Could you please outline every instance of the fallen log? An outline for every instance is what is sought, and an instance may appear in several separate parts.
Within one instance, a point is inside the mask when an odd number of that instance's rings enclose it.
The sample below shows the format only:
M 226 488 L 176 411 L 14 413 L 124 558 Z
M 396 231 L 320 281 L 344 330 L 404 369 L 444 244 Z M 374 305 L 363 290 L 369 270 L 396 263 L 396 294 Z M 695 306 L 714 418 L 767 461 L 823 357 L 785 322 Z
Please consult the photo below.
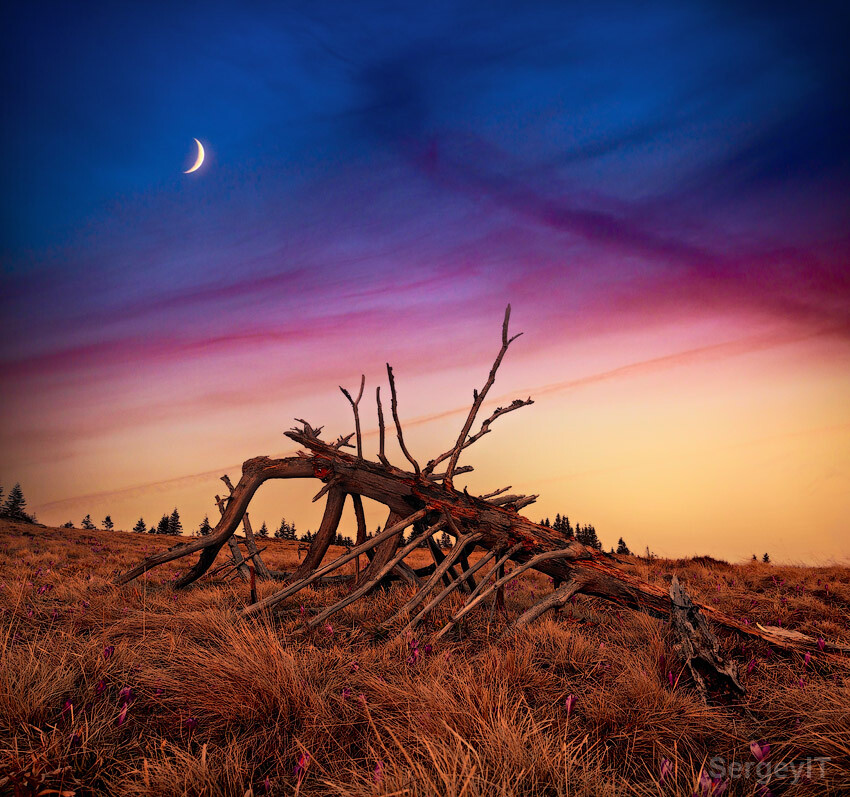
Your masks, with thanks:
M 466 603 L 438 633 L 441 637 L 492 593 L 498 599 L 507 581 L 530 568 L 553 577 L 557 592 L 543 598 L 516 620 L 511 630 L 520 630 L 549 609 L 558 609 L 577 592 L 668 619 L 679 605 L 666 589 L 643 580 L 616 566 L 616 559 L 520 515 L 518 510 L 537 496 L 505 495 L 509 486 L 478 497 L 454 488 L 453 477 L 471 468 L 457 466 L 461 453 L 487 433 L 495 419 L 534 402 L 518 398 L 506 407 L 498 407 L 473 435 L 470 431 L 510 344 L 519 336 L 508 337 L 509 305 L 502 326 L 502 345 L 482 390 L 473 392 L 473 404 L 453 447 L 421 467 L 405 444 L 393 371 L 387 363 L 392 415 L 399 445 L 413 471 L 391 465 L 384 451 L 384 421 L 379 387 L 376 391 L 379 439 L 378 462 L 363 458 L 359 406 L 365 383 L 364 377 L 356 400 L 342 388 L 354 411 L 355 432 L 330 443 L 320 439 L 320 430 L 303 421 L 283 434 L 300 446 L 296 456 L 278 459 L 262 456 L 245 461 L 241 477 L 226 502 L 221 502 L 222 516 L 211 534 L 179 548 L 151 556 L 115 580 L 123 585 L 155 566 L 194 553 L 201 554 L 193 567 L 174 584 L 178 589 L 190 585 L 209 569 L 223 545 L 228 543 L 258 488 L 269 479 L 314 478 L 324 485 L 315 498 L 326 497 L 323 521 L 303 561 L 288 578 L 288 586 L 241 610 L 245 617 L 276 608 L 306 586 L 332 579 L 331 573 L 353 559 L 357 562 L 354 589 L 347 597 L 316 615 L 312 626 L 395 578 L 403 578 L 415 587 L 415 594 L 392 619 L 406 622 L 408 631 L 451 594 L 466 591 Z M 711 607 L 694 602 L 689 606 L 716 625 L 788 650 L 819 650 L 828 655 L 848 653 L 847 646 L 779 628 L 747 625 Z M 401 544 L 402 531 L 412 525 L 424 541 L 443 528 L 456 542 L 447 558 L 431 549 L 435 563 L 426 575 L 417 573 L 403 561 L 420 543 Z M 347 495 L 352 497 L 358 529 L 356 546 L 328 564 L 322 563 L 335 536 Z M 365 497 L 383 504 L 389 513 L 383 532 L 371 540 L 366 537 L 361 498 Z M 475 545 L 486 550 L 485 556 L 472 566 L 467 556 Z M 496 558 L 488 574 L 476 582 L 474 573 Z M 358 558 L 365 553 L 370 561 L 361 572 Z M 513 571 L 505 576 L 504 565 L 509 559 L 515 563 Z M 438 595 L 426 603 L 429 594 L 441 584 L 445 585 Z M 448 460 L 445 472 L 434 474 L 435 466 Z M 356 447 L 348 441 L 356 435 Z M 356 448 L 354 455 L 342 449 Z M 414 617 L 408 616 L 424 604 Z

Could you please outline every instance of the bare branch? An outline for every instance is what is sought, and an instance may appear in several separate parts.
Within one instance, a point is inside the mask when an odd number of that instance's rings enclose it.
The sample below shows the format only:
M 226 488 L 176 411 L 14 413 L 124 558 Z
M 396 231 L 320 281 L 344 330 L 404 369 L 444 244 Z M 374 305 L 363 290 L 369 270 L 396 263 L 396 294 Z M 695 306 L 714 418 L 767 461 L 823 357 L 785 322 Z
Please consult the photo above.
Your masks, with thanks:
M 398 534 L 417 520 L 425 516 L 426 510 L 419 510 L 370 539 L 352 549 L 323 567 L 309 570 L 309 575 L 300 578 L 284 589 L 241 611 L 244 616 L 256 614 L 264 609 L 272 607 L 329 573 L 360 555 L 372 549 L 388 538 Z
M 516 339 L 517 335 L 512 338 L 508 339 L 508 330 L 511 308 L 509 303 L 506 308 L 502 329 L 502 346 L 491 369 L 486 382 L 480 393 L 475 392 L 473 405 L 461 431 L 456 443 L 451 452 L 444 484 L 451 489 L 452 483 L 452 477 L 460 454 L 472 425 L 488 391 L 494 383 L 497 370 L 511 342 Z M 487 432 L 482 430 L 479 435 Z
M 371 590 L 421 543 L 423 536 L 427 537 L 432 535 L 443 527 L 445 521 L 441 520 L 424 531 L 422 535 L 418 535 L 406 545 L 372 577 L 364 581 L 360 586 L 339 602 L 326 609 L 309 622 L 309 627 L 315 627 L 340 610 L 344 608 Z
M 580 554 L 570 548 L 561 550 L 551 550 L 538 554 L 527 561 L 517 566 L 510 572 L 482 591 L 476 590 L 466 603 L 434 637 L 434 642 L 444 635 L 461 619 L 474 608 L 490 594 L 522 573 L 546 560 L 557 559 L 576 559 Z M 479 587 L 483 585 L 483 580 Z
M 486 500 L 490 498 L 494 497 L 511 489 L 511 485 L 499 489 L 487 494 L 479 496 L 482 500 Z M 459 468 L 456 472 L 460 472 Z
M 360 546 L 366 541 L 367 533 L 364 510 L 361 496 L 356 493 L 352 493 L 352 501 L 354 509 L 357 526 L 357 533 L 355 545 Z M 358 554 L 355 559 L 355 575 L 356 573 L 355 583 L 358 583 L 360 579 L 360 557 Z
M 361 377 L 361 383 L 359 392 L 356 400 L 352 399 L 350 393 L 344 388 L 340 386 L 340 389 L 351 404 L 352 405 L 355 422 L 355 428 L 357 448 L 357 454 L 358 458 L 362 458 L 362 444 L 358 406 L 364 390 L 365 382 L 365 373 Z
M 425 474 L 424 470 L 423 473 L 430 481 L 439 481 L 445 478 L 445 473 L 434 474 L 432 473 Z M 455 469 L 454 475 L 457 475 L 474 471 L 474 466 L 461 466 Z
M 484 421 L 480 429 L 476 434 L 471 436 L 463 443 L 462 450 L 467 448 L 473 444 L 490 431 L 490 425 L 494 420 L 503 415 L 520 408 L 535 403 L 530 397 L 525 400 L 516 399 L 507 407 L 498 407 L 489 418 Z M 424 471 L 427 475 L 434 467 L 450 457 L 455 449 L 453 448 L 433 460 L 429 461 Z M 460 473 L 460 469 L 455 469 L 454 474 Z M 477 390 L 475 394 L 477 399 Z
M 302 419 L 296 418 L 293 420 L 295 420 L 303 425 L 303 429 L 293 428 L 292 431 L 296 431 L 303 434 L 308 437 L 318 440 L 321 432 L 324 427 L 321 426 L 314 429 L 309 423 Z
M 384 452 L 385 440 L 385 429 L 380 394 L 380 385 L 376 389 L 376 394 L 378 421 L 379 425 L 379 450 L 378 457 L 382 464 L 390 468 L 390 464 Z
M 402 430 L 397 411 L 397 397 L 392 368 L 387 362 L 387 369 L 391 391 L 391 403 L 392 413 L 397 431 L 397 435 L 401 449 L 407 459 L 413 466 L 417 479 L 420 475 L 420 469 L 418 464 L 406 448 L 403 438 Z
M 429 613 L 443 602 L 450 594 L 458 589 L 468 576 L 473 574 L 499 555 L 499 550 L 492 549 L 470 568 L 468 572 L 457 577 L 424 607 L 420 611 L 408 624 L 402 631 L 400 635 L 416 629 Z M 486 583 L 487 575 L 480 583 L 476 590 Z M 522 544 L 518 544 L 512 549 L 513 553 L 520 548 Z
M 514 508 L 518 511 L 526 506 L 531 504 L 535 502 L 539 495 L 533 495 L 529 496 L 526 496 L 517 501 L 513 503 Z
M 332 447 L 336 449 L 340 449 L 344 447 L 353 448 L 355 447 L 348 442 L 354 435 L 354 433 L 351 433 L 343 437 L 341 434 L 333 444 Z
M 470 543 L 474 543 L 481 539 L 481 534 L 473 533 L 462 537 L 456 541 L 450 554 L 439 563 L 434 572 L 422 588 L 388 620 L 381 627 L 388 627 L 399 618 L 409 614 L 426 599 L 429 593 L 447 573 L 452 572 L 452 567 L 457 561 L 466 545 Z M 462 577 L 455 576 L 453 580 L 461 583 Z M 451 586 L 451 581 L 446 586 Z
M 496 497 L 495 498 L 485 499 L 489 503 L 495 506 L 502 506 L 506 504 L 511 504 L 524 498 L 524 495 L 509 494 Z
M 335 486 L 339 483 L 339 478 L 332 477 L 320 490 L 312 499 L 312 502 L 316 502 L 327 493 Z
M 524 628 L 547 611 L 554 608 L 559 609 L 565 605 L 570 598 L 580 590 L 583 582 L 580 576 L 576 575 L 549 595 L 544 597 L 534 604 L 512 623 L 510 627 L 504 632 L 503 637 L 515 632 Z

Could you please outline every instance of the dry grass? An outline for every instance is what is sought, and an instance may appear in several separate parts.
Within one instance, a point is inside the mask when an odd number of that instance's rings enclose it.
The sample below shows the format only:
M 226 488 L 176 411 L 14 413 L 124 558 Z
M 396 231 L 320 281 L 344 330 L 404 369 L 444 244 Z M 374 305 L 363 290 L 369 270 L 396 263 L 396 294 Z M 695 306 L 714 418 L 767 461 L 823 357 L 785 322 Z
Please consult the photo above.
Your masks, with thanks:
M 771 764 L 828 756 L 822 776 L 817 762 L 789 795 L 850 794 L 850 683 L 847 665 L 775 653 L 733 637 L 723 639 L 741 662 L 748 694 L 743 705 L 702 706 L 679 669 L 664 622 L 581 597 L 560 617 L 541 620 L 519 638 L 500 643 L 503 617 L 488 625 L 489 607 L 477 613 L 456 639 L 427 651 L 425 637 L 373 645 L 372 632 L 410 592 L 403 586 L 356 603 L 332 619 L 332 629 L 302 635 L 303 615 L 341 595 L 343 588 L 307 590 L 290 600 L 275 619 L 238 621 L 233 610 L 248 598 L 242 582 L 210 583 L 176 594 L 168 583 L 186 563 L 167 564 L 123 589 L 111 586 L 111 575 L 175 540 L 124 533 L 41 528 L 6 523 L 0 527 L 0 768 L 0 790 L 15 794 L 225 795 L 266 794 L 395 795 L 669 795 L 698 793 L 700 772 L 715 756 L 754 767 L 750 740 L 769 741 Z M 732 566 L 707 561 L 633 562 L 634 572 L 656 581 L 677 571 L 692 594 L 732 614 L 849 642 L 850 570 L 844 567 L 804 568 L 751 564 Z M 547 578 L 530 574 L 507 597 L 511 615 L 551 588 Z M 272 568 L 285 569 L 296 561 L 295 545 L 272 540 L 264 557 Z M 759 794 L 755 770 L 731 780 L 725 794 Z M 781 795 L 792 778 L 773 778 L 769 789 Z M 672 761 L 673 771 L 659 784 L 663 757 Z M 435 627 L 455 602 L 432 619 Z M 576 696 L 570 714 L 564 701 Z M 263 583 L 262 595 L 277 587 Z

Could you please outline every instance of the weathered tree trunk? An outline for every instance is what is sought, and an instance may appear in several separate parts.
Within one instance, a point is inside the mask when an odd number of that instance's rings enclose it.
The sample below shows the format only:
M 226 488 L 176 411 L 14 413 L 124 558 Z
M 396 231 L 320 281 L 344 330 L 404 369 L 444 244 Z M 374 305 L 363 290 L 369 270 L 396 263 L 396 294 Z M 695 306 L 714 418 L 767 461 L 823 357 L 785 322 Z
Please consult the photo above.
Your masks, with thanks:
M 227 503 L 221 502 L 222 516 L 213 533 L 177 549 L 153 555 L 115 581 L 123 585 L 155 566 L 198 551 L 200 559 L 175 585 L 184 588 L 207 572 L 222 546 L 229 541 L 258 487 L 271 478 L 316 478 L 324 483 L 315 500 L 327 494 L 324 518 L 305 558 L 290 577 L 288 587 L 242 610 L 246 616 L 272 608 L 308 585 L 329 578 L 330 572 L 365 553 L 371 560 L 348 597 L 323 611 L 312 623 L 319 622 L 374 589 L 394 572 L 416 586 L 417 593 L 396 616 L 407 615 L 423 604 L 444 577 L 450 583 L 408 622 L 408 628 L 415 626 L 448 595 L 464 586 L 469 592 L 468 600 L 437 635 L 441 636 L 491 594 L 500 595 L 504 585 L 528 568 L 552 576 L 557 589 L 518 618 L 513 628 L 520 629 L 549 609 L 561 607 L 576 591 L 666 618 L 679 609 L 664 588 L 641 580 L 614 565 L 607 555 L 521 516 L 517 510 L 533 502 L 536 496 L 506 495 L 507 487 L 478 497 L 454 489 L 453 477 L 472 468 L 457 466 L 460 454 L 488 431 L 494 419 L 532 403 L 530 397 L 496 409 L 475 434 L 470 434 L 473 422 L 495 377 L 497 367 L 515 336 L 508 338 L 509 305 L 502 328 L 502 346 L 481 393 L 473 390 L 473 404 L 456 444 L 421 468 L 405 445 L 399 415 L 394 377 L 388 364 L 392 414 L 399 444 L 414 472 L 392 466 L 384 453 L 384 425 L 378 388 L 379 463 L 363 459 L 358 405 L 363 393 L 363 379 L 356 401 L 343 389 L 355 412 L 355 432 L 329 444 L 306 422 L 284 434 L 302 447 L 297 456 L 281 459 L 258 457 L 245 461 L 239 483 L 233 487 Z M 847 652 L 846 647 L 780 628 L 746 625 L 708 606 L 693 603 L 688 606 L 718 625 L 786 649 L 824 651 L 827 655 Z M 438 555 L 425 583 L 403 560 L 424 540 L 441 528 L 455 537 L 455 551 L 444 561 Z M 322 562 L 338 528 L 346 495 L 351 495 L 357 521 L 357 544 L 351 551 L 324 566 Z M 367 541 L 361 496 L 382 503 L 389 512 L 383 533 Z M 413 524 L 421 536 L 401 548 L 400 541 L 403 530 Z M 488 552 L 472 566 L 466 556 L 476 544 Z M 356 433 L 356 456 L 341 451 Z M 497 560 L 477 583 L 472 575 L 493 560 Z M 450 461 L 443 474 L 433 473 L 436 464 Z M 505 576 L 503 568 L 508 558 L 517 565 Z

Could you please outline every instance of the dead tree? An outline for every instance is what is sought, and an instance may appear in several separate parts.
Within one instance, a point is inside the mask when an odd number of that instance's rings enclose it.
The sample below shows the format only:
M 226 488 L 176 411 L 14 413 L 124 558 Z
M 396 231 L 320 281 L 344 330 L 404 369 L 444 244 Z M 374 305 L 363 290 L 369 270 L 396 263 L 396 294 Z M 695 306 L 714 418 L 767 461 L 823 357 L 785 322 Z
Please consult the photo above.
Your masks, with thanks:
M 412 470 L 391 465 L 385 453 L 385 427 L 379 387 L 376 391 L 379 440 L 378 462 L 363 458 L 359 408 L 366 379 L 362 378 L 357 400 L 341 388 L 354 410 L 355 432 L 330 443 L 321 439 L 321 430 L 302 420 L 284 435 L 301 446 L 296 456 L 279 459 L 261 456 L 245 461 L 240 480 L 221 504 L 222 516 L 213 532 L 178 549 L 153 555 L 115 580 L 124 585 L 157 565 L 198 552 L 198 562 L 174 584 L 181 589 L 206 574 L 222 547 L 231 539 L 258 487 L 269 479 L 315 478 L 324 484 L 313 500 L 326 496 L 323 519 L 303 561 L 287 578 L 287 586 L 240 610 L 244 617 L 272 610 L 309 585 L 339 579 L 330 575 L 351 560 L 358 564 L 350 593 L 312 618 L 308 624 L 314 627 L 395 576 L 405 579 L 416 588 L 413 596 L 383 626 L 412 630 L 452 594 L 466 592 L 465 602 L 435 635 L 441 637 L 490 596 L 499 597 L 507 583 L 531 568 L 553 577 L 557 588 L 516 619 L 506 633 L 515 633 L 548 610 L 561 608 L 576 593 L 599 597 L 625 607 L 667 618 L 684 606 L 685 598 L 672 598 L 668 591 L 620 569 L 610 557 L 518 514 L 520 509 L 536 500 L 536 495 L 505 494 L 509 486 L 478 497 L 454 488 L 454 477 L 473 468 L 457 466 L 462 452 L 488 433 L 495 419 L 534 402 L 518 398 L 506 407 L 497 407 L 473 435 L 472 428 L 510 344 L 520 335 L 508 336 L 510 304 L 502 324 L 501 347 L 481 391 L 474 390 L 472 406 L 453 447 L 421 466 L 405 445 L 393 369 L 387 364 L 392 416 L 398 443 Z M 679 624 L 683 639 L 691 634 L 690 661 L 705 650 L 708 638 L 693 612 L 727 629 L 791 650 L 822 650 L 827 655 L 845 653 L 849 648 L 781 628 L 749 626 L 706 605 L 688 602 L 690 624 Z M 351 498 L 358 529 L 355 546 L 329 563 L 322 563 L 336 533 L 347 497 Z M 454 536 L 454 546 L 445 557 L 432 543 L 433 566 L 416 572 L 404 560 L 422 542 L 429 542 L 439 530 Z M 367 540 L 362 504 L 362 496 L 385 505 L 388 515 L 383 531 Z M 717 669 L 725 666 L 719 659 L 703 656 L 705 666 Z M 402 546 L 402 532 L 413 526 L 414 539 Z M 485 553 L 472 565 L 469 553 L 477 546 Z M 361 572 L 358 561 L 364 554 L 369 561 Z M 506 562 L 513 561 L 513 570 L 505 575 Z M 444 471 L 435 473 L 437 466 L 448 461 Z M 735 679 L 731 670 L 720 675 Z M 356 436 L 356 447 L 348 442 Z

